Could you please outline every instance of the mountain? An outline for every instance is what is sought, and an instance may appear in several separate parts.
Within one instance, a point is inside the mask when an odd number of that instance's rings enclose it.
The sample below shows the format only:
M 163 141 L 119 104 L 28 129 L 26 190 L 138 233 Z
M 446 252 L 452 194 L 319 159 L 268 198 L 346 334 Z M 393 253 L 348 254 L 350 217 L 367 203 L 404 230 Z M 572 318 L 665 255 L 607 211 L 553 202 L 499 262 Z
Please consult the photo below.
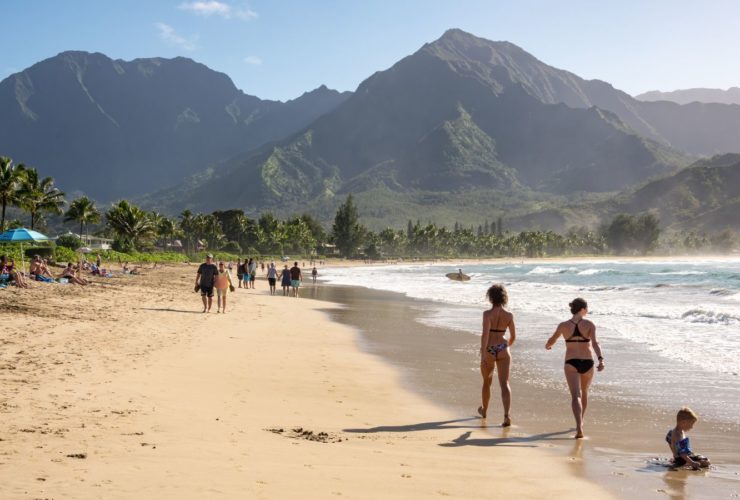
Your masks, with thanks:
M 399 205 L 412 194 L 430 193 L 426 200 L 439 200 L 439 193 L 459 193 L 459 197 L 477 198 L 469 193 L 483 190 L 489 199 L 495 193 L 507 193 L 516 198 L 529 191 L 544 193 L 538 200 L 560 195 L 578 196 L 578 192 L 612 192 L 689 164 L 686 157 L 655 140 L 640 136 L 616 114 L 594 106 L 586 107 L 586 90 L 606 89 L 607 84 L 585 82 L 574 75 L 549 67 L 509 42 L 489 42 L 458 30 L 450 30 L 441 38 L 362 82 L 350 98 L 291 138 L 232 159 L 178 187 L 157 193 L 147 202 L 169 212 L 185 207 L 201 211 L 223 208 L 223 200 L 252 212 L 268 209 L 283 213 L 309 206 L 330 209 L 337 194 L 373 192 L 365 209 L 382 211 L 377 200 Z M 427 214 L 423 201 L 417 211 Z
M 636 214 L 651 211 L 658 216 L 663 227 L 675 231 L 695 230 L 709 234 L 718 232 L 728 228 L 740 232 L 740 154 L 725 154 L 697 161 L 681 171 L 652 180 L 604 199 L 584 200 L 574 203 L 565 203 L 556 207 L 550 207 L 507 219 L 507 227 L 517 230 L 535 227 L 563 232 L 573 226 L 583 225 L 595 227 L 621 213 Z
M 0 81 L 0 153 L 37 168 L 45 175 L 52 175 L 63 189 L 80 191 L 104 201 L 126 196 L 139 195 L 177 182 L 215 162 L 292 134 L 347 99 L 348 95 L 321 87 L 289 102 L 267 101 L 241 92 L 226 75 L 186 58 L 154 58 L 129 61 L 114 60 L 100 53 L 64 52 Z
M 735 104 L 740 105 L 740 87 L 732 87 L 726 90 L 721 89 L 697 88 L 678 90 L 667 92 L 656 91 L 651 91 L 635 96 L 635 99 L 642 101 L 668 101 L 680 104 L 687 104 L 695 102 L 706 103 Z

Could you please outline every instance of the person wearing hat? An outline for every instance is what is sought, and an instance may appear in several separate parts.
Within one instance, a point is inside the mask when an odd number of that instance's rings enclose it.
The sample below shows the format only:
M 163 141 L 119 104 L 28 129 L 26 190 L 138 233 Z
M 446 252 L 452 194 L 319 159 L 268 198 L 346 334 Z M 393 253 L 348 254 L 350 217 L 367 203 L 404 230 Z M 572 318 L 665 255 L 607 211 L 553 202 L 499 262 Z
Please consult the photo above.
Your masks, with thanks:
M 206 257 L 206 262 L 200 265 L 197 272 L 195 284 L 195 292 L 200 291 L 204 308 L 202 313 L 210 312 L 211 309 L 215 280 L 218 273 L 218 269 L 214 263 L 213 265 L 213 255 L 209 253 Z

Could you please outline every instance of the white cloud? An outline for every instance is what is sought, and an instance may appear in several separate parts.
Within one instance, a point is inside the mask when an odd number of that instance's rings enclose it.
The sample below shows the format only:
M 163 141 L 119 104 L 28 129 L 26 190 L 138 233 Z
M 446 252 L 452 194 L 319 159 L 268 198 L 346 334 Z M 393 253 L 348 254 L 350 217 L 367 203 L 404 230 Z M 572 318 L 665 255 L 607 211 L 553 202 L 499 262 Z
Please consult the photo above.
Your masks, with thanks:
M 259 17 L 258 13 L 248 8 L 242 8 L 244 9 L 239 9 L 235 11 L 235 15 L 239 18 L 245 20 L 250 20 Z
M 187 10 L 193 12 L 198 15 L 209 17 L 212 15 L 219 15 L 223 17 L 230 17 L 231 13 L 231 6 L 227 4 L 214 0 L 207 1 L 201 1 L 187 2 L 180 4 L 178 8 L 182 10 Z
M 235 17 L 244 20 L 250 20 L 258 17 L 257 13 L 247 7 L 241 8 L 236 8 L 229 4 L 215 0 L 206 0 L 202 1 L 185 2 L 179 5 L 178 9 L 192 12 L 203 17 L 209 17 L 215 15 L 228 19 Z
M 250 55 L 244 59 L 244 62 L 251 65 L 261 65 L 263 61 L 262 60 L 262 59 L 256 56 L 252 55 Z
M 159 22 L 154 24 L 159 31 L 159 38 L 170 44 L 178 46 L 186 50 L 191 51 L 196 48 L 197 37 L 187 38 L 177 33 L 173 27 L 167 24 Z

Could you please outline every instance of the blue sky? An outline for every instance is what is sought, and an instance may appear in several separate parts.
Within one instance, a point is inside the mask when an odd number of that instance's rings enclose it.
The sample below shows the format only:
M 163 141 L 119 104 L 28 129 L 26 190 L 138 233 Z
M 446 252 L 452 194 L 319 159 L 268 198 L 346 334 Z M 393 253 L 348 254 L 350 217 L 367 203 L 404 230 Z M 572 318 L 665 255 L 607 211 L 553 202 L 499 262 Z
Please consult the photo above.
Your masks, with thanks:
M 115 58 L 187 56 L 229 75 L 240 89 L 263 98 L 287 100 L 322 84 L 341 90 L 352 90 L 373 72 L 385 69 L 453 26 L 488 39 L 512 41 L 545 62 L 589 78 L 600 78 L 632 94 L 654 89 L 667 90 L 700 86 L 724 88 L 740 85 L 740 0 L 507 0 L 390 0 L 386 1 L 320 0 L 309 1 L 287 0 L 126 0 L 0 0 L 0 18 L 4 29 L 0 31 L 0 79 L 65 50 L 98 51 Z

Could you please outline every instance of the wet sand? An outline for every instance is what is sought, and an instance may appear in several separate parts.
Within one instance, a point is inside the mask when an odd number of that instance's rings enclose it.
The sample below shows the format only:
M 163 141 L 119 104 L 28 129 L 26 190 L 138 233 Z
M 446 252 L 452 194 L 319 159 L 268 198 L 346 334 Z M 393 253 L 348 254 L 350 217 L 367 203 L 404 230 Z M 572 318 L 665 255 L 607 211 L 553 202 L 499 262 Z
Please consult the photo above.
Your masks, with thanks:
M 268 296 L 262 279 L 254 291 L 239 290 L 229 297 L 229 314 L 201 314 L 199 297 L 191 292 L 196 266 L 179 266 L 145 271 L 143 276 L 98 279 L 89 287 L 36 284 L 29 290 L 0 291 L 3 325 L 0 352 L 0 498 L 264 498 L 421 498 L 432 497 L 489 498 L 493 495 L 535 498 L 610 497 L 600 486 L 579 477 L 571 460 L 539 444 L 562 438 L 567 430 L 534 439 L 511 439 L 499 429 L 436 404 L 403 387 L 400 370 L 358 349 L 358 332 L 332 321 L 322 310 L 333 310 L 332 303 Z
M 550 331 L 532 332 L 523 319 L 518 318 L 518 341 L 512 352 L 513 429 L 507 430 L 497 426 L 503 419 L 495 376 L 488 423 L 494 427 L 488 430 L 499 443 L 525 442 L 532 446 L 548 449 L 569 461 L 573 473 L 604 485 L 619 497 L 658 498 L 727 498 L 740 495 L 740 425 L 736 422 L 720 422 L 702 419 L 691 434 L 694 447 L 711 457 L 718 466 L 709 472 L 672 471 L 664 466 L 670 452 L 662 438 L 675 420 L 675 413 L 643 403 L 637 395 L 630 404 L 629 390 L 608 385 L 608 371 L 595 377 L 587 419 L 587 440 L 572 440 L 573 420 L 565 379 L 544 380 L 538 363 L 546 363 L 561 366 L 565 347 L 559 345 L 543 359 L 543 345 Z M 309 294 L 315 298 L 345 304 L 344 308 L 329 312 L 336 320 L 353 326 L 362 332 L 361 343 L 363 349 L 402 369 L 405 386 L 436 404 L 442 405 L 460 418 L 473 417 L 479 404 L 480 384 L 477 353 L 480 338 L 457 331 L 420 324 L 416 319 L 435 307 L 434 303 L 408 298 L 403 295 L 357 287 L 346 287 L 321 284 Z M 627 345 L 602 345 L 608 359 L 607 367 L 651 362 L 651 358 L 637 359 Z M 461 431 L 453 442 L 457 445 L 470 444 L 471 438 Z M 680 383 L 675 386 L 677 400 L 681 399 Z

